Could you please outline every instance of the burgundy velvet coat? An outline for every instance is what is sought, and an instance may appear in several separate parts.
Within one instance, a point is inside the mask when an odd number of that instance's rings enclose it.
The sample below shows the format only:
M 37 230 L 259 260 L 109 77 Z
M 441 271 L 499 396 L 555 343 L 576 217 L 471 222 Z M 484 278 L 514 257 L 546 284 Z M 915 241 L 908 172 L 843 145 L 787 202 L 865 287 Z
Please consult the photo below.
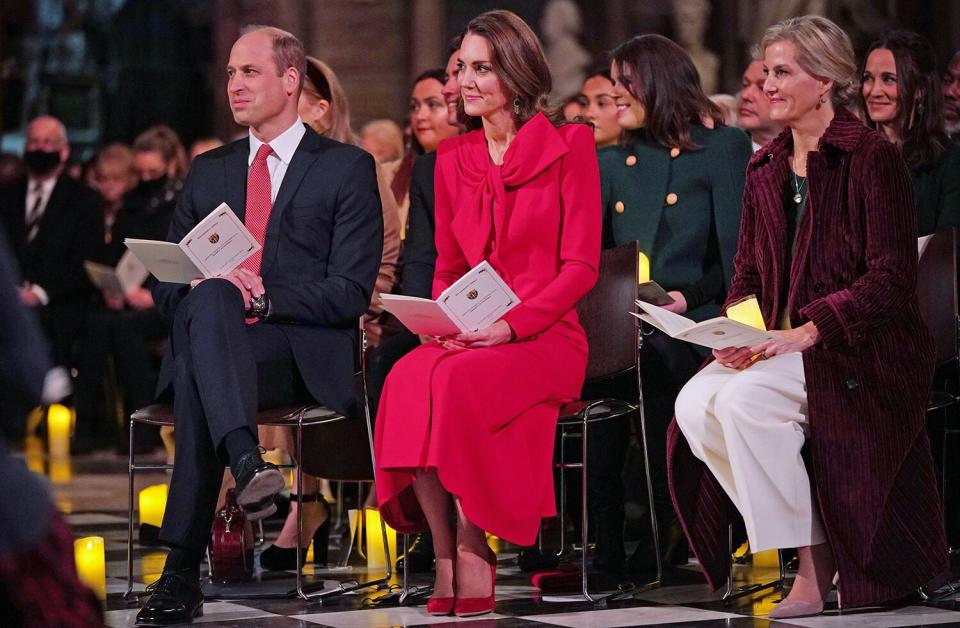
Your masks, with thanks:
M 925 429 L 925 411 L 935 358 L 932 339 L 920 317 L 915 292 L 917 259 L 916 222 L 910 176 L 897 148 L 845 111 L 839 110 L 808 160 L 808 201 L 798 227 L 796 250 L 790 268 L 786 268 L 788 246 L 783 201 L 793 140 L 789 128 L 755 155 L 748 166 L 735 273 L 726 302 L 756 293 L 769 329 L 774 327 L 783 306 L 788 307 L 794 326 L 813 320 L 822 340 L 803 354 L 810 427 L 808 464 L 829 542 L 836 556 L 843 606 L 860 606 L 898 598 L 940 579 L 949 565 L 930 446 Z M 712 587 L 723 584 L 728 568 L 726 525 L 740 516 L 705 466 L 692 455 L 675 421 L 668 432 L 668 474 L 676 511 Z

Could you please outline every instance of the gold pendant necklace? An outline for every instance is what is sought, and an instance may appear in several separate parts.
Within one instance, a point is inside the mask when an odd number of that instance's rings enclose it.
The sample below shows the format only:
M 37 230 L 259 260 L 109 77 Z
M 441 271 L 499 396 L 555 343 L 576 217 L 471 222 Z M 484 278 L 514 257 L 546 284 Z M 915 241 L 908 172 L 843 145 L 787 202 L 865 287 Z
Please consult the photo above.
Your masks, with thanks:
M 793 197 L 793 201 L 798 205 L 802 203 L 803 197 L 801 193 L 803 185 L 798 182 L 798 177 L 795 172 L 791 171 L 793 177 L 793 181 L 795 189 L 795 194 Z M 807 180 L 804 179 L 804 185 Z

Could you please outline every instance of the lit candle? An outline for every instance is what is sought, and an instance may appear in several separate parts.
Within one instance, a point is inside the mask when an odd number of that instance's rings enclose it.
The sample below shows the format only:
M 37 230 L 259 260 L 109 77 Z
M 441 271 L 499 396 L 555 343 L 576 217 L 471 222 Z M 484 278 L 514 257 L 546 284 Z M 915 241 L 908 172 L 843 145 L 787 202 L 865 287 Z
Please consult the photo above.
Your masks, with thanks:
M 49 467 L 49 478 L 51 482 L 56 485 L 69 484 L 72 480 L 72 472 L 71 463 L 69 457 L 63 458 L 51 457 Z
M 167 553 L 160 551 L 153 551 L 143 555 L 141 559 L 141 564 L 143 576 L 143 582 L 148 585 L 159 579 L 165 565 Z
M 731 319 L 745 324 L 766 332 L 766 325 L 756 297 L 755 295 L 749 295 L 728 306 L 726 312 L 726 316 Z
M 76 569 L 81 582 L 92 589 L 100 600 L 106 600 L 104 537 L 93 536 L 77 539 L 74 543 Z
M 643 252 L 639 252 L 638 257 L 638 265 L 637 269 L 638 277 L 638 283 L 642 284 L 650 281 L 650 262 L 648 257 Z
M 365 518 L 367 549 L 367 560 L 368 568 L 386 568 L 386 558 L 382 539 L 380 514 L 378 510 L 370 508 L 365 510 Z M 396 551 L 396 531 L 387 526 L 387 539 L 391 560 L 395 560 L 397 556 Z
M 52 457 L 64 457 L 69 455 L 69 445 L 71 428 L 73 419 L 70 410 L 66 407 L 60 404 L 52 404 L 49 408 L 47 413 L 48 433 L 49 452 Z
M 165 484 L 158 484 L 147 487 L 140 491 L 139 496 L 139 513 L 141 525 L 146 524 L 160 527 L 162 524 L 168 493 L 168 486 Z

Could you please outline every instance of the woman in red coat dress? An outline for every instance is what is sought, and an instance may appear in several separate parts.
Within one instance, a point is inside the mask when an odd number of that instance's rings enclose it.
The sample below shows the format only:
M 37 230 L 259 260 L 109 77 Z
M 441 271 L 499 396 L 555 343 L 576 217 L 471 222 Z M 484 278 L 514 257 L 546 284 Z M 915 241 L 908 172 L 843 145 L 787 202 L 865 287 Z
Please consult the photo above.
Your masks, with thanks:
M 580 124 L 562 125 L 561 118 L 545 108 L 552 81 L 538 41 L 529 27 L 511 12 L 495 11 L 478 16 L 468 24 L 459 53 L 458 72 L 463 122 L 474 131 L 440 144 L 435 179 L 437 260 L 433 289 L 434 297 L 477 264 L 486 259 L 520 297 L 521 303 L 491 327 L 425 343 L 396 364 L 385 383 L 376 423 L 377 493 L 385 521 L 402 532 L 414 532 L 429 524 L 437 557 L 435 592 L 428 604 L 428 613 L 467 615 L 492 611 L 496 559 L 486 544 L 485 531 L 522 546 L 534 543 L 540 518 L 555 515 L 551 462 L 555 425 L 561 403 L 579 395 L 586 367 L 588 345 L 574 306 L 595 284 L 599 259 L 601 221 L 599 173 L 591 128 Z
M 676 424 L 669 437 L 671 490 L 679 516 L 711 584 L 720 584 L 728 566 L 726 527 L 736 508 L 743 517 L 752 551 L 797 546 L 801 564 L 791 593 L 769 616 L 779 619 L 820 613 L 836 572 L 843 607 L 878 603 L 904 596 L 938 578 L 947 567 L 947 554 L 929 442 L 925 430 L 925 412 L 934 359 L 932 339 L 920 317 L 915 288 L 917 258 L 916 225 L 910 176 L 897 148 L 851 115 L 844 107 L 856 90 L 856 69 L 849 37 L 826 18 L 809 16 L 787 20 L 768 29 L 761 44 L 771 116 L 788 127 L 749 162 L 747 173 L 739 243 L 727 304 L 755 293 L 768 326 L 778 338 L 757 346 L 714 350 L 715 360 L 687 383 L 676 403 Z M 801 455 L 805 440 L 810 452 L 808 465 Z

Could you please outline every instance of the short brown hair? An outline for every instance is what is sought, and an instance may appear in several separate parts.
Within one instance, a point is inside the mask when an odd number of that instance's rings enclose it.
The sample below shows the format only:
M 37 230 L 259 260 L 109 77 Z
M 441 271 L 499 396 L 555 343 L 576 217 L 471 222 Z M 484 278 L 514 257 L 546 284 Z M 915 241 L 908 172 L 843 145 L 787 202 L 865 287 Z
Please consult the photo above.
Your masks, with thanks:
M 548 97 L 552 87 L 552 78 L 540 42 L 530 27 L 517 14 L 504 10 L 496 10 L 484 13 L 469 22 L 461 37 L 471 34 L 481 36 L 489 42 L 491 49 L 491 61 L 503 86 L 512 100 L 517 99 L 519 112 L 515 116 L 518 128 L 539 113 L 543 113 L 556 125 L 564 122 L 562 113 L 548 105 Z M 465 114 L 462 99 L 458 103 L 458 120 L 469 129 L 478 129 L 482 124 L 481 119 Z
M 241 36 L 257 30 L 269 30 L 272 36 L 272 47 L 273 59 L 277 69 L 278 76 L 282 76 L 287 69 L 293 67 L 299 74 L 299 85 L 302 89 L 306 70 L 306 55 L 304 47 L 300 40 L 291 33 L 270 25 L 252 24 L 241 29 Z
M 796 51 L 796 61 L 803 70 L 812 76 L 820 79 L 834 81 L 831 96 L 834 106 L 848 106 L 858 92 L 857 68 L 852 43 L 847 33 L 831 20 L 814 14 L 786 19 L 768 28 L 753 56 L 761 59 L 766 48 L 779 41 L 788 41 L 794 44 Z

